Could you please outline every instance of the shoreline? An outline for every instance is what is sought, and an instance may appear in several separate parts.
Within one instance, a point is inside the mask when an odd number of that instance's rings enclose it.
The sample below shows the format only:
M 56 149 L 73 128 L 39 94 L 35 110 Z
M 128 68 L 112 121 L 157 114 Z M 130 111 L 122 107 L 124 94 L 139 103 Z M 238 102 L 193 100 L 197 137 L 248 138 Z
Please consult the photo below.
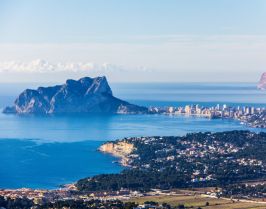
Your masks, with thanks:
M 130 160 L 129 155 L 136 149 L 133 144 L 128 143 L 123 141 L 117 141 L 119 142 L 113 141 L 115 142 L 107 142 L 101 145 L 98 149 L 101 152 L 105 154 L 109 154 L 119 159 L 119 164 L 125 167 L 130 167 Z
M 46 199 L 52 198 L 52 201 L 57 195 L 63 199 L 67 198 L 78 199 L 84 199 L 88 200 L 94 198 L 118 198 L 116 199 L 125 198 L 133 198 L 135 194 L 142 196 L 148 196 L 149 193 L 154 194 L 156 196 L 160 194 L 164 194 L 164 190 L 162 188 L 158 189 L 152 189 L 157 187 L 151 187 L 149 191 L 127 188 L 120 189 L 115 192 L 110 190 L 104 190 L 91 189 L 86 191 L 81 189 L 78 184 L 73 183 L 64 185 L 65 187 L 60 188 L 52 190 L 48 189 L 29 189 L 25 188 L 17 189 L 0 189 L 0 196 L 15 198 L 28 197 L 26 198 L 38 199 L 41 197 L 48 198 Z M 159 136 L 156 138 L 151 137 L 149 138 L 137 138 L 144 144 L 140 144 L 132 138 L 127 138 L 110 142 L 106 142 L 99 147 L 98 150 L 103 153 L 111 154 L 113 156 L 120 158 L 121 164 L 125 166 L 134 166 L 133 159 L 142 156 L 137 152 L 142 150 L 141 147 L 145 145 L 149 147 L 159 139 L 165 142 L 164 138 L 158 138 Z M 247 202 L 247 201 L 253 203 L 259 202 L 264 204 L 264 202 L 259 200 L 248 200 L 244 198 L 234 199 L 230 198 L 230 200 Z M 219 193 L 215 191 L 210 191 L 210 193 L 201 193 L 204 195 L 215 198 L 219 198 Z M 231 152 L 237 151 L 237 147 L 233 147 L 230 145 Z M 174 186 L 175 190 L 179 190 L 183 187 L 175 187 Z M 88 181 L 92 181 L 94 178 L 88 178 Z M 226 196 L 220 198 L 229 200 Z M 189 145 L 186 141 L 181 144 Z M 198 153 L 189 153 L 191 156 Z M 185 187 L 184 190 L 189 190 L 189 187 Z M 224 150 L 217 149 L 220 153 Z M 168 191 L 172 191 L 174 189 L 168 189 Z M 182 152 L 181 154 L 186 154 L 186 152 Z M 169 150 L 164 147 L 163 149 Z M 193 141 L 193 144 L 197 143 Z M 171 161 L 171 158 L 167 159 Z

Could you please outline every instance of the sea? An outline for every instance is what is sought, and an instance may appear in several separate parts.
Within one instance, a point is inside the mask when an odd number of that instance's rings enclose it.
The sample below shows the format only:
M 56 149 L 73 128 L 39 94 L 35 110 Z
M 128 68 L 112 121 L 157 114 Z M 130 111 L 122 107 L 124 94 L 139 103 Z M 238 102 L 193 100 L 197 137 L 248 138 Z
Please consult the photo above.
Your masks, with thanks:
M 125 169 L 117 163 L 118 159 L 106 154 L 97 151 L 98 147 L 105 142 L 127 137 L 144 136 L 165 136 L 176 135 L 180 136 L 193 132 L 241 130 L 249 130 L 258 132 L 266 130 L 247 127 L 234 120 L 224 119 L 210 119 L 192 116 L 160 115 L 93 115 L 27 116 L 7 115 L 0 113 L 0 188 L 24 188 L 55 189 L 65 184 L 72 183 L 83 178 L 105 173 L 117 173 Z M 130 83 L 110 83 L 111 87 L 115 96 L 135 104 L 146 106 L 184 106 L 188 104 L 198 104 L 202 106 L 213 106 L 226 104 L 230 106 L 245 106 L 266 107 L 266 91 L 257 90 L 255 83 Z M 39 84 L 34 83 L 30 84 L 0 84 L 0 109 L 11 104 L 19 93 L 26 88 L 36 88 Z M 41 84 L 46 87 L 52 84 Z

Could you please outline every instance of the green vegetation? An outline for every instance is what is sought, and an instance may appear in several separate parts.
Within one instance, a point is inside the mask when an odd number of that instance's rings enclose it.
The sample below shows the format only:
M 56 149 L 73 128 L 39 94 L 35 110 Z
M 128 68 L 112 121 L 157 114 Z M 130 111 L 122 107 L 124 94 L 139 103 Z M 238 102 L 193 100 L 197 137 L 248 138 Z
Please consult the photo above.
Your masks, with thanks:
M 12 209 L 27 209 L 31 208 L 34 204 L 33 201 L 28 199 L 29 198 L 19 198 L 13 199 L 9 198 L 5 199 L 4 197 L 0 196 L 0 208 L 3 207 L 3 208 Z
M 98 175 L 91 178 L 86 178 L 78 181 L 76 186 L 81 191 L 118 190 L 124 188 L 134 190 L 147 191 L 153 188 L 161 189 L 184 188 L 189 188 L 215 186 L 223 187 L 229 185 L 244 182 L 250 180 L 264 179 L 266 176 L 265 162 L 266 156 L 266 133 L 255 133 L 247 131 L 229 131 L 231 132 L 205 133 L 198 133 L 188 134 L 182 137 L 140 137 L 128 138 L 121 140 L 134 145 L 135 149 L 129 157 L 129 164 L 131 168 L 125 170 L 119 174 Z
M 223 188 L 223 196 L 237 198 L 242 199 L 246 197 L 251 198 L 265 198 L 266 190 L 266 185 L 263 183 L 254 185 L 244 184 L 237 184 L 229 185 Z
M 37 209 L 100 209 L 133 209 L 137 208 L 137 206 L 145 204 L 148 206 L 154 206 L 154 209 L 187 209 L 191 208 L 198 209 L 200 208 L 205 209 L 253 209 L 266 209 L 264 204 L 241 202 L 229 200 L 210 198 L 199 195 L 189 195 L 181 194 L 177 196 L 149 196 L 138 198 L 133 199 L 128 202 L 127 201 L 123 202 L 119 200 L 92 200 L 88 201 L 78 200 L 57 200 L 53 202 L 37 204 L 33 201 L 26 198 L 19 198 L 13 199 L 9 198 L 5 199 L 6 198 L 0 196 L 0 207 L 8 209 L 30 209 L 28 208 Z
M 159 203 L 160 204 L 167 203 L 172 208 L 181 208 L 181 206 L 185 206 L 182 208 L 191 208 L 196 209 L 200 208 L 205 209 L 255 209 L 266 209 L 265 204 L 252 203 L 237 201 L 233 201 L 229 199 L 223 199 L 211 198 L 199 195 L 189 195 L 181 194 L 177 196 L 150 196 L 137 198 L 130 200 L 135 202 L 138 204 L 142 204 L 145 202 L 154 201 Z
M 27 209 L 31 208 L 36 209 L 52 209 L 50 208 L 59 209 L 63 208 L 76 209 L 99 209 L 97 208 L 107 209 L 111 208 L 118 209 L 132 209 L 137 205 L 134 203 L 124 203 L 118 200 L 109 200 L 105 201 L 99 200 L 93 200 L 93 199 L 89 201 L 77 200 L 58 200 L 58 201 L 39 204 L 35 204 L 32 200 L 26 198 L 22 198 L 10 199 L 12 198 L 4 199 L 6 198 L 0 196 L 0 207 L 6 208 L 9 209 Z

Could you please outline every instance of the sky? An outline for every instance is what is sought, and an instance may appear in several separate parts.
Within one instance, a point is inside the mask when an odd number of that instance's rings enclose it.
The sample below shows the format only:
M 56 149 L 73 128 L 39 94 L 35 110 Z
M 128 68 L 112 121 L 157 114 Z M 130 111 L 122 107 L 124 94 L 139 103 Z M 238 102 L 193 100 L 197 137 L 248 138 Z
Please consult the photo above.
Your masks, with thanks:
M 75 79 L 84 76 L 99 76 L 106 75 L 111 82 L 257 82 L 260 76 L 266 69 L 266 0 L 260 0 L 133 0 L 66 0 L 62 1 L 48 0 L 0 0 L 0 82 L 61 82 L 68 78 Z

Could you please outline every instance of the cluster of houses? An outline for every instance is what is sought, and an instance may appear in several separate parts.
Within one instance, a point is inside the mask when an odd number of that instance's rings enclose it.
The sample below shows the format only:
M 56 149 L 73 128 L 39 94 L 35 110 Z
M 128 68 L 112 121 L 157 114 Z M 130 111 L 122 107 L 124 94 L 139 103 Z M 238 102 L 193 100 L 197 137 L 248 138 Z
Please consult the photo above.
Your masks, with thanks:
M 191 105 L 182 106 L 176 107 L 172 106 L 168 107 L 151 107 L 149 108 L 149 112 L 159 114 L 164 114 L 187 115 L 191 115 L 210 118 L 229 118 L 238 120 L 250 126 L 255 127 L 262 128 L 266 128 L 266 110 L 265 108 L 250 106 L 243 106 L 231 107 L 226 104 L 222 105 L 218 104 L 216 106 L 208 107 L 201 106 L 197 104 L 193 104 Z
M 54 202 L 60 200 L 78 200 L 89 201 L 93 199 L 104 200 L 114 200 L 118 199 L 123 200 L 128 200 L 132 198 L 141 197 L 145 195 L 138 191 L 134 191 L 123 189 L 119 191 L 109 191 L 87 192 L 81 192 L 77 191 L 74 187 L 68 187 L 53 190 L 39 189 L 31 189 L 27 188 L 15 189 L 0 189 L 0 196 L 7 198 L 15 199 L 22 198 L 26 198 L 34 201 L 35 204 L 43 204 L 49 202 Z M 148 195 L 157 195 L 157 193 L 152 193 Z

